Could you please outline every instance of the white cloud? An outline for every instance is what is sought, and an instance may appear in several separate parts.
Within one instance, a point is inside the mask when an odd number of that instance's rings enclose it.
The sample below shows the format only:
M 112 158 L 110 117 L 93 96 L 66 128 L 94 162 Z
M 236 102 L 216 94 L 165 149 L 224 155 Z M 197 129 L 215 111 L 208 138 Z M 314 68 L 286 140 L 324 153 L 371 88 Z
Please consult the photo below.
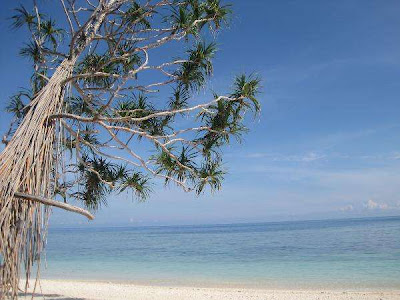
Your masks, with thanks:
M 375 209 L 385 210 L 389 208 L 388 204 L 384 203 L 380 203 L 376 202 L 371 199 L 364 204 L 364 206 L 365 208 L 371 210 L 377 210 Z
M 385 210 L 389 208 L 388 204 L 384 203 L 382 204 L 380 204 L 379 207 L 380 209 Z
M 306 162 L 310 162 L 322 159 L 326 157 L 326 155 L 318 154 L 314 152 L 309 152 L 300 159 L 301 161 Z
M 347 212 L 355 210 L 354 209 L 353 205 L 349 204 L 350 205 L 347 205 L 343 207 L 342 206 L 339 210 L 343 212 Z
M 251 153 L 246 155 L 247 158 L 262 158 L 267 157 L 272 155 L 268 153 L 262 153 L 256 152 L 258 153 Z
M 244 156 L 247 158 L 263 158 L 267 159 L 271 161 L 280 162 L 311 162 L 320 160 L 324 160 L 328 161 L 333 160 L 351 160 L 370 161 L 389 162 L 395 160 L 400 160 L 400 152 L 385 153 L 381 153 L 364 155 L 351 155 L 344 153 L 333 152 L 329 153 L 323 153 L 316 151 L 311 151 L 301 154 L 282 154 L 278 153 L 258 152 L 247 154 Z
M 396 160 L 400 159 L 400 153 L 397 152 L 393 154 L 392 158 L 395 160 Z
M 370 200 L 367 201 L 364 205 L 365 208 L 372 210 L 377 208 L 378 207 L 378 203 L 377 203 L 370 199 Z
M 272 161 L 280 162 L 311 162 L 323 159 L 327 157 L 325 154 L 320 154 L 313 151 L 303 154 L 297 154 L 287 155 L 281 154 L 265 153 L 259 152 L 261 153 L 255 153 L 247 154 L 246 157 L 251 158 L 266 158 Z

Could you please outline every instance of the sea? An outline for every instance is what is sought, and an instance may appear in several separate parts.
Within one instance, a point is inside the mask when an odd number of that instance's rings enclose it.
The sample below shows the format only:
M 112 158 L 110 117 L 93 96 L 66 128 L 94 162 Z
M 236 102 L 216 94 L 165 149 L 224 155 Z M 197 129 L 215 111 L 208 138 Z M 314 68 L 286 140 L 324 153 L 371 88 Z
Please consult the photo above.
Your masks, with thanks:
M 400 217 L 381 217 L 375 218 L 258 223 L 211 225 L 142 227 L 81 228 L 62 228 L 50 229 L 47 246 L 46 263 L 41 267 L 42 278 L 55 279 L 89 280 L 113 282 L 127 282 L 139 284 L 185 286 L 236 286 L 277 289 L 281 288 L 302 289 L 328 288 L 335 289 L 400 289 Z

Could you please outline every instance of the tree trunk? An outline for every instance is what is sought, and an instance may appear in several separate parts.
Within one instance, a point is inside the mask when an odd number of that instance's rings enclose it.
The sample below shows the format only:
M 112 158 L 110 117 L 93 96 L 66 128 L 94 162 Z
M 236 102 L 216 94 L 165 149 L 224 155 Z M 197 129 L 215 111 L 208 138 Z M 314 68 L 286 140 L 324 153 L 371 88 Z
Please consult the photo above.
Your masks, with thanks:
M 70 59 L 65 59 L 55 71 L 47 84 L 39 93 L 31 103 L 29 111 L 9 143 L 0 155 L 0 300 L 7 298 L 17 299 L 21 265 L 24 264 L 26 279 L 29 279 L 32 267 L 36 262 L 40 267 L 40 257 L 46 235 L 48 211 L 48 207 L 42 205 L 40 201 L 25 201 L 14 197 L 15 193 L 32 195 L 38 199 L 42 198 L 51 199 L 53 195 L 55 175 L 55 165 L 54 152 L 56 143 L 55 122 L 47 120 L 50 115 L 60 113 L 62 109 L 65 89 L 64 84 L 65 80 L 71 76 L 77 58 L 90 43 L 100 27 L 116 0 L 101 1 L 88 20 L 74 35 L 71 41 Z
M 53 197 L 54 183 L 54 176 L 55 122 L 48 122 L 48 116 L 61 111 L 63 105 L 64 89 L 62 82 L 71 75 L 75 61 L 64 60 L 56 70 L 46 86 L 40 92 L 31 103 L 31 107 L 15 134 L 0 156 L 0 250 L 3 265 L 0 271 L 0 289 L 2 297 L 9 296 L 12 300 L 17 298 L 21 262 L 25 267 L 27 278 L 34 263 L 41 254 L 43 247 L 43 241 L 46 233 L 47 215 L 48 208 L 42 209 L 41 203 L 15 200 L 14 193 L 19 192 L 49 198 Z

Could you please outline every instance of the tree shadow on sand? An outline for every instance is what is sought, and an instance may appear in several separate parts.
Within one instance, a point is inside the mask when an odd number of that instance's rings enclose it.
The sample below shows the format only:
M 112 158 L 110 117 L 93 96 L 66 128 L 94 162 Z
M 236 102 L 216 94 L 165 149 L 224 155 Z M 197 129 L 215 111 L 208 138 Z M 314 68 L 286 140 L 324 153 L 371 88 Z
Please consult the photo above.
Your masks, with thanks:
M 85 298 L 67 297 L 63 295 L 55 294 L 51 294 L 33 293 L 35 294 L 29 293 L 20 293 L 19 295 L 20 299 L 32 299 L 59 300 L 89 300 Z M 33 299 L 32 297 L 33 295 Z
M 44 298 L 47 300 L 86 300 L 88 299 L 82 298 L 77 298 L 65 297 L 63 298 Z

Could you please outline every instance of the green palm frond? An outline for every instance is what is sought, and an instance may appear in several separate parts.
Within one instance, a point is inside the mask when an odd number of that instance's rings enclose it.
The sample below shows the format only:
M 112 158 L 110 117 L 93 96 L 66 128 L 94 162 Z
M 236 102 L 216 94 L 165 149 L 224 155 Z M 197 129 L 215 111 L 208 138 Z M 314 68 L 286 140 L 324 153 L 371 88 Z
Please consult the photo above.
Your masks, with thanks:
M 214 57 L 216 50 L 216 43 L 211 43 L 207 44 L 204 42 L 200 42 L 195 44 L 193 48 L 187 51 L 188 57 L 188 61 L 183 63 L 181 69 L 174 74 L 179 78 L 179 80 L 181 87 L 187 90 L 198 91 L 205 83 L 206 77 L 211 75 L 213 70 L 212 63 L 212 58 Z
M 6 107 L 6 111 L 13 114 L 15 118 L 20 119 L 24 117 L 27 111 L 28 105 L 32 98 L 32 96 L 30 92 L 26 90 L 24 90 L 17 93 L 17 94 L 10 97 L 10 101 Z M 27 102 L 26 104 L 23 99 L 24 98 L 25 98 Z
M 17 28 L 19 28 L 25 25 L 27 25 L 29 29 L 30 28 L 34 27 L 36 24 L 36 17 L 35 15 L 28 12 L 25 7 L 21 5 L 20 7 L 15 9 L 16 14 L 11 17 L 12 21 L 13 21 L 12 26 L 12 27 Z
M 151 28 L 151 24 L 150 23 L 145 16 L 146 10 L 142 7 L 136 1 L 132 1 L 131 5 L 124 14 L 122 20 L 133 26 L 135 25 L 139 25 L 146 29 Z
M 172 110 L 177 110 L 185 108 L 189 107 L 188 106 L 188 101 L 190 97 L 190 96 L 187 90 L 182 88 L 178 86 L 179 87 L 174 88 L 173 90 L 173 94 L 170 98 L 169 100 L 168 107 Z
M 91 73 L 100 72 L 110 74 L 110 75 L 115 74 L 120 74 L 120 68 L 116 62 L 110 62 L 110 58 L 108 54 L 102 54 L 93 53 L 85 56 L 79 65 L 76 73 Z M 107 87 L 111 85 L 114 80 L 111 76 L 90 76 L 82 80 L 90 85 L 103 87 Z
M 32 60 L 35 64 L 39 64 L 43 62 L 44 62 L 44 56 L 43 52 L 40 47 L 36 42 L 32 41 L 31 42 L 24 45 L 26 46 L 22 48 L 19 53 L 21 56 L 26 57 Z
M 231 5 L 222 5 L 220 0 L 207 0 L 206 2 L 205 9 L 207 16 L 205 17 L 209 18 L 213 18 L 213 21 L 215 29 L 219 29 L 221 27 L 221 23 L 223 22 L 227 23 L 228 21 L 228 17 L 232 14 Z
M 207 186 L 211 188 L 211 192 L 215 192 L 221 188 L 223 179 L 226 172 L 223 170 L 221 160 L 217 160 L 213 161 L 208 161 L 204 163 L 198 172 L 197 177 L 198 175 L 198 180 L 196 184 L 196 192 L 199 196 L 204 191 Z
M 242 97 L 246 98 L 250 100 L 252 104 L 252 109 L 256 112 L 260 112 L 260 105 L 256 97 L 260 92 L 260 85 L 261 79 L 255 75 L 251 75 L 247 76 L 243 74 L 236 77 L 234 83 L 233 92 L 231 96 L 237 98 Z
M 50 42 L 54 50 L 55 49 L 56 49 L 59 43 L 63 40 L 65 32 L 63 29 L 55 27 L 55 21 L 50 19 L 41 23 L 40 29 L 40 33 L 43 38 L 45 42 Z
M 146 176 L 139 172 L 135 172 L 131 174 L 126 174 L 122 180 L 122 184 L 120 189 L 120 193 L 128 189 L 132 190 L 136 197 L 141 201 L 145 201 L 149 196 L 152 190 L 151 186 L 149 182 L 150 178 Z

